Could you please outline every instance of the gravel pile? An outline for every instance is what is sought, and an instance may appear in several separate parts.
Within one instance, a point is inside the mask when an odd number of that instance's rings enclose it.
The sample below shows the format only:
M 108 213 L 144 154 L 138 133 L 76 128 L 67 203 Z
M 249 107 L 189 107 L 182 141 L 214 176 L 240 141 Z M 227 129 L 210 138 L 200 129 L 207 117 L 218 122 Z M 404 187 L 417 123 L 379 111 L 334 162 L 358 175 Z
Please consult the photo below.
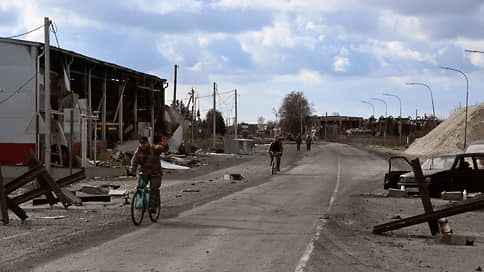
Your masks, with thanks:
M 430 155 L 456 153 L 463 152 L 464 144 L 465 108 L 462 108 L 447 119 L 426 135 L 423 137 L 416 139 L 408 148 L 404 153 L 416 155 Z M 467 138 L 467 145 L 476 140 L 484 140 L 484 103 L 468 107 Z

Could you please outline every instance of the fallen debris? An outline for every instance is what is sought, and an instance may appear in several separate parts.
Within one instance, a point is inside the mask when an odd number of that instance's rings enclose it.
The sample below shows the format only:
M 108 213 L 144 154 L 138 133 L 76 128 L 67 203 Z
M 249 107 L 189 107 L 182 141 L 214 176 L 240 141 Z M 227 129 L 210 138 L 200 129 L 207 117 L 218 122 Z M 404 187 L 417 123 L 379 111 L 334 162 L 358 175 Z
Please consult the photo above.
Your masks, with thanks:
M 160 160 L 162 168 L 164 169 L 181 170 L 186 170 L 190 169 L 190 167 L 182 166 L 175 164 L 173 164 L 163 160 Z
M 46 169 L 42 165 L 40 161 L 35 156 L 30 149 L 27 153 L 28 159 L 29 157 L 28 163 L 30 170 L 7 184 L 3 185 L 3 180 L 0 178 L 2 185 L 0 188 L 0 204 L 2 208 L 2 218 L 4 224 L 8 224 L 8 212 L 4 212 L 6 206 L 9 209 L 23 221 L 28 217 L 26 213 L 19 205 L 38 197 L 44 194 L 50 205 L 56 204 L 56 201 L 61 201 L 65 208 L 73 204 L 79 205 L 81 203 L 81 199 L 77 198 L 73 193 L 63 188 L 61 188 L 85 178 L 84 169 L 74 174 L 55 181 Z M 37 179 L 38 184 L 38 188 L 33 188 L 10 199 L 9 195 L 34 179 Z M 54 193 L 57 198 L 54 197 Z
M 60 219 L 67 218 L 67 216 L 63 215 L 61 216 L 46 216 L 40 217 L 38 218 L 45 219 Z
M 444 191 L 441 194 L 441 198 L 444 200 L 449 200 L 458 201 L 463 200 L 463 193 L 459 191 L 448 192 Z
M 200 190 L 198 189 L 193 189 L 190 188 L 182 190 L 182 192 L 200 192 Z
M 439 233 L 438 219 L 471 211 L 484 208 L 484 197 L 478 197 L 471 199 L 465 200 L 452 207 L 446 208 L 436 211 L 433 210 L 424 181 L 419 161 L 418 158 L 412 161 L 412 165 L 415 175 L 417 183 L 419 186 L 419 193 L 422 199 L 425 211 L 425 213 L 420 215 L 410 217 L 390 222 L 374 226 L 373 233 L 380 234 L 384 232 L 393 230 L 426 222 L 428 222 L 432 235 Z

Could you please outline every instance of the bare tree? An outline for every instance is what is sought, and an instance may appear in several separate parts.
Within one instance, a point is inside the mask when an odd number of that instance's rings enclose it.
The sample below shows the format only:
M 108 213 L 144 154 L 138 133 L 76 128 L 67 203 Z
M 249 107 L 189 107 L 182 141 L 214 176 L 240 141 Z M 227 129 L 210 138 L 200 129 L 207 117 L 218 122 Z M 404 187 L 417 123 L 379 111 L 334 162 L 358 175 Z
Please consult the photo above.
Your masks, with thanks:
M 264 117 L 260 116 L 260 118 L 259 116 L 257 120 L 258 126 L 258 130 L 263 130 L 264 128 L 265 121 Z
M 305 125 L 306 117 L 311 115 L 312 111 L 309 103 L 302 92 L 297 92 L 293 91 L 287 95 L 284 99 L 282 104 L 279 110 L 279 119 L 281 128 L 289 133 L 294 135 L 298 135 L 302 130 L 303 134 Z

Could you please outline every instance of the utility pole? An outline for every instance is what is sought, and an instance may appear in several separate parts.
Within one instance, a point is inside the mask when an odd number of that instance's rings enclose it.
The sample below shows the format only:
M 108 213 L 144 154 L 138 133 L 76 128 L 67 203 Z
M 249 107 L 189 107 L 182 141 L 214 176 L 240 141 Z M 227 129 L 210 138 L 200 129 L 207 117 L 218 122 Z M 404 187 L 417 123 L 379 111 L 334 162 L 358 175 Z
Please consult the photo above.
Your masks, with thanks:
M 215 150 L 216 146 L 216 84 L 214 81 L 213 88 L 213 147 Z
M 51 93 L 50 64 L 50 30 L 49 32 L 50 25 L 50 21 L 48 17 L 44 17 L 44 62 L 44 74 L 45 102 L 45 115 L 44 113 L 46 130 L 45 135 L 45 144 L 44 146 L 45 156 L 44 160 L 46 169 L 50 171 L 51 157 L 51 143 L 50 139 L 51 135 L 51 105 L 50 101 L 51 97 Z
M 327 140 L 327 133 L 328 119 L 328 115 L 326 111 L 325 116 L 325 133 L 324 131 L 325 135 L 325 140 Z
M 237 128 L 238 130 L 237 114 L 237 89 L 235 89 L 235 117 L 234 124 L 235 138 L 239 137 L 238 136 L 238 133 Z
M 191 142 L 193 145 L 194 138 L 194 134 L 195 116 L 195 101 L 194 94 L 194 90 L 192 87 L 191 96 L 191 100 L 193 101 L 192 108 L 192 113 L 191 130 Z
M 176 63 L 174 66 L 174 86 L 173 101 L 172 105 L 175 109 L 176 105 L 176 96 L 177 80 L 177 70 L 178 66 Z

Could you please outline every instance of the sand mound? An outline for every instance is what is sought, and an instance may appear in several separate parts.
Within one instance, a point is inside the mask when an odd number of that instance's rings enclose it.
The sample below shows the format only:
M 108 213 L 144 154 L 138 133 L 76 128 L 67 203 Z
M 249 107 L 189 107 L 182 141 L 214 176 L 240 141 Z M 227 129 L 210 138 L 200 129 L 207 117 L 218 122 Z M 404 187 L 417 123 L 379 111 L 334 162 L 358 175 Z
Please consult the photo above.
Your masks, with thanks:
M 465 108 L 462 108 L 439 125 L 425 136 L 417 139 L 413 142 L 405 152 L 405 153 L 418 155 L 430 155 L 441 154 L 458 153 L 463 152 L 464 142 L 465 109 Z M 484 140 L 484 103 L 468 107 L 467 138 L 467 145 L 476 140 Z

